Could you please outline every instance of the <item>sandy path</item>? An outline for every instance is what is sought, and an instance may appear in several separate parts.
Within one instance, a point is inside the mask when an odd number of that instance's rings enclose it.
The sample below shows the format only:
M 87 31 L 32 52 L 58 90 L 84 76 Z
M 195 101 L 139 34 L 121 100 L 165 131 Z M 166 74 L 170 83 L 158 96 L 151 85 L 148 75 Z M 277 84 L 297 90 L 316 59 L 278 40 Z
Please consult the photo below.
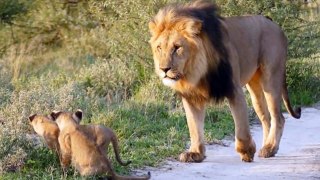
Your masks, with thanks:
M 302 112 L 302 117 L 298 120 L 291 117 L 287 114 L 284 114 L 286 121 L 285 128 L 278 153 L 275 157 L 267 159 L 262 159 L 258 157 L 256 152 L 254 163 L 247 163 L 241 162 L 239 157 L 234 148 L 234 142 L 230 141 L 224 141 L 230 146 L 226 147 L 219 145 L 207 145 L 207 157 L 203 163 L 182 163 L 175 161 L 168 161 L 164 166 L 147 170 L 151 171 L 152 179 L 157 180 L 194 180 L 223 179 L 235 179 L 239 180 L 244 179 L 287 179 L 291 180 L 298 179 L 320 179 L 320 109 L 312 108 L 305 108 Z M 251 130 L 258 149 L 260 149 L 262 141 L 262 130 L 260 125 L 254 125 Z

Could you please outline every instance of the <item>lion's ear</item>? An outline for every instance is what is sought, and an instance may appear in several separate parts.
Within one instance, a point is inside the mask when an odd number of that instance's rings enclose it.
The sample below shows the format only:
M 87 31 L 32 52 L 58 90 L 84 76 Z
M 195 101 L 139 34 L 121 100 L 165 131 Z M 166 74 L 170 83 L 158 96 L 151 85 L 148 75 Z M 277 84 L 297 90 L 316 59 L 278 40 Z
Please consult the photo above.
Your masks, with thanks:
M 82 119 L 83 115 L 83 114 L 82 110 L 78 109 L 75 113 L 74 112 L 72 116 L 75 121 L 79 124 Z
M 149 30 L 152 36 L 155 34 L 156 30 L 156 24 L 154 20 L 151 20 L 149 23 Z
M 181 29 L 182 29 L 188 33 L 189 34 L 194 36 L 195 35 L 199 35 L 201 33 L 202 27 L 202 21 L 193 19 L 194 20 L 187 20 L 182 22 Z
M 51 116 L 53 121 L 55 121 L 62 112 L 58 111 L 54 111 L 49 115 Z
M 30 122 L 32 122 L 37 114 L 32 114 L 34 115 L 29 116 L 29 118 L 28 118 Z

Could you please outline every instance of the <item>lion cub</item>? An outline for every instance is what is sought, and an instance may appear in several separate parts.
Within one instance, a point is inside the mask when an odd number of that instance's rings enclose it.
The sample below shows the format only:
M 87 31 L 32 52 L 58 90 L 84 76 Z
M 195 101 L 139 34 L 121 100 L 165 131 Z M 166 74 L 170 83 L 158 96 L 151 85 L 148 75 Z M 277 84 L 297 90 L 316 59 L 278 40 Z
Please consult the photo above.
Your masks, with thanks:
M 111 141 L 113 147 L 116 159 L 120 165 L 125 166 L 131 163 L 131 161 L 123 162 L 120 157 L 118 141 L 115 133 L 109 128 L 102 125 L 80 125 L 79 128 L 89 136 L 97 145 L 102 154 L 107 153 L 108 147 Z M 49 148 L 59 153 L 59 145 L 58 141 L 59 131 L 58 125 L 53 121 L 54 117 L 53 116 L 58 112 L 54 112 L 48 116 L 44 116 L 35 114 L 29 117 L 30 123 L 37 134 L 43 137 L 45 141 Z M 75 117 L 74 120 L 79 124 L 82 118 Z
M 60 152 L 59 147 L 58 139 L 59 133 L 59 129 L 57 125 L 54 121 L 50 120 L 49 117 L 41 115 L 33 114 L 35 115 L 31 115 L 29 118 L 30 123 L 36 133 L 42 137 L 43 137 L 48 147 L 52 150 L 58 153 Z
M 96 175 L 98 174 L 109 173 L 113 179 L 150 179 L 150 173 L 148 173 L 148 176 L 142 177 L 118 176 L 113 170 L 108 158 L 101 152 L 99 148 L 89 135 L 88 136 L 78 123 L 82 117 L 82 111 L 78 110 L 78 111 L 74 113 L 60 112 L 54 112 L 51 114 L 58 126 L 60 131 L 59 138 L 58 138 L 60 146 L 61 158 L 61 164 L 64 169 L 71 163 L 79 171 L 82 176 Z

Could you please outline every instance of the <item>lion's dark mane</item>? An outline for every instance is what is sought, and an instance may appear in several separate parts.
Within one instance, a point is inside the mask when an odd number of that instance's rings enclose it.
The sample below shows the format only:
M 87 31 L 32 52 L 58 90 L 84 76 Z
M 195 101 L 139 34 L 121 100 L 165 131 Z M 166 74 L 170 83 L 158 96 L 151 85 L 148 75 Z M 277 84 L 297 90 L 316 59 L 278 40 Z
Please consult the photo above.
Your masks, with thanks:
M 197 19 L 202 22 L 202 29 L 201 33 L 209 38 L 210 42 L 216 51 L 220 55 L 216 56 L 216 55 L 210 57 L 219 57 L 218 64 L 216 67 L 211 65 L 217 63 L 208 63 L 209 65 L 207 73 L 200 81 L 200 83 L 205 83 L 205 85 L 208 89 L 209 96 L 214 102 L 218 102 L 222 101 L 226 97 L 232 97 L 234 94 L 234 86 L 232 78 L 232 68 L 229 62 L 229 57 L 228 52 L 223 42 L 223 35 L 221 22 L 220 21 L 224 19 L 218 15 L 216 6 L 210 3 L 206 3 L 203 5 L 199 4 L 199 7 L 182 8 L 179 13 L 180 15 Z M 208 59 L 208 61 L 218 61 L 215 59 Z

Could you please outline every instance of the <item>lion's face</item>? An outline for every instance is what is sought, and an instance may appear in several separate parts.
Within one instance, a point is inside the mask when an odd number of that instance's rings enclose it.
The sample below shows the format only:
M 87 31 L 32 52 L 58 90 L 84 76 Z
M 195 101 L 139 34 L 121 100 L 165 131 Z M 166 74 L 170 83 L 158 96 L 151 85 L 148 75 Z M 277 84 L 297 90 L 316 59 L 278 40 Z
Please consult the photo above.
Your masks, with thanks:
M 187 40 L 180 32 L 176 31 L 168 31 L 162 33 L 155 41 L 151 42 L 152 49 L 154 58 L 154 63 L 156 72 L 161 79 L 164 85 L 171 87 L 175 86 L 176 82 L 180 80 L 185 77 L 186 71 L 186 66 L 190 58 L 191 47 Z
M 202 21 L 189 17 L 179 17 L 174 10 L 175 9 L 168 9 L 160 10 L 153 20 L 149 22 L 149 29 L 152 36 L 149 42 L 150 42 L 152 48 L 155 68 L 156 73 L 159 75 L 164 85 L 168 86 L 179 91 L 184 91 L 188 87 L 195 87 L 198 83 L 201 77 L 203 77 L 207 70 L 207 65 L 203 43 L 201 37 Z

